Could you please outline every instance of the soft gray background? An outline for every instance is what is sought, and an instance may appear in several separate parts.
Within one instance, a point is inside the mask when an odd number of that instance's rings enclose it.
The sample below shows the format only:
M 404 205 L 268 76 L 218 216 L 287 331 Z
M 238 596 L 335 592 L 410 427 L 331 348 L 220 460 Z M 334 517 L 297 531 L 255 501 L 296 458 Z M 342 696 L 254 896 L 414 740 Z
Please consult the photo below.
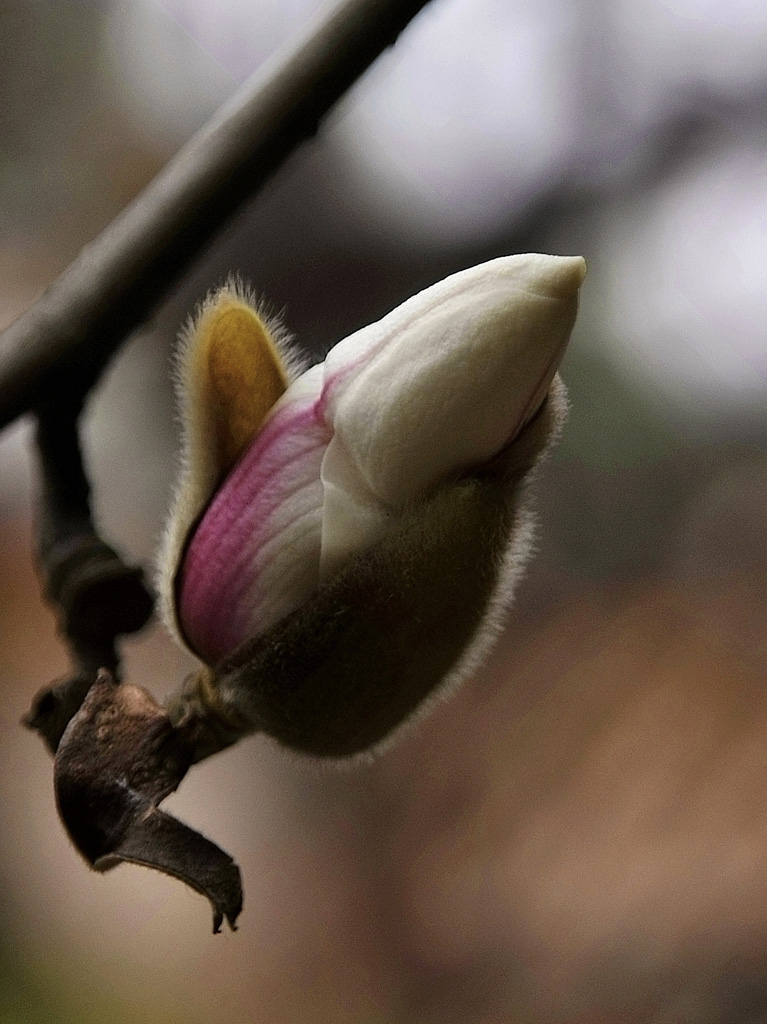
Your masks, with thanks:
M 749 0 L 435 0 L 335 111 L 317 140 L 298 153 L 183 283 L 149 330 L 126 346 L 89 411 L 88 447 L 103 530 L 131 556 L 150 563 L 172 484 L 175 442 L 168 359 L 176 329 L 207 290 L 234 269 L 279 307 L 302 343 L 316 353 L 444 274 L 501 253 L 530 250 L 585 254 L 589 264 L 580 320 L 563 371 L 574 404 L 563 444 L 541 487 L 539 551 L 498 652 L 480 675 L 374 765 L 338 775 L 255 739 L 193 771 L 173 805 L 237 857 L 245 875 L 246 905 L 238 935 L 212 938 L 206 905 L 169 880 L 127 866 L 104 878 L 88 874 L 57 825 L 47 754 L 17 723 L 35 689 L 67 668 L 52 617 L 42 605 L 29 549 L 33 478 L 24 423 L 0 437 L 0 682 L 3 692 L 0 732 L 0 1022 L 135 1020 L 384 1024 L 539 1022 L 750 1022 L 767 1020 L 767 823 L 764 670 L 767 465 L 767 5 Z M 320 7 L 312 0 L 4 0 L 0 5 L 0 321 L 9 322 L 144 184 L 206 116 Z M 157 629 L 127 650 L 130 677 L 163 693 L 188 670 L 188 661 Z

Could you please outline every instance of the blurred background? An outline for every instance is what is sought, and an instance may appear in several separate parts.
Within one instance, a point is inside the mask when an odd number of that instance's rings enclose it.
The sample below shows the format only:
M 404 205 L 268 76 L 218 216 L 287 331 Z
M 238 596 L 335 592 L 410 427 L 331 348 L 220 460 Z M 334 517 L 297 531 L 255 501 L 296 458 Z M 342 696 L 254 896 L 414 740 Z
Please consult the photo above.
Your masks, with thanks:
M 50 760 L 38 739 L 17 725 L 35 690 L 68 668 L 52 614 L 43 606 L 30 548 L 35 477 L 23 421 L 0 436 L 0 1023 L 121 1020 L 289 1024 L 454 1024 L 767 1021 L 767 712 L 764 659 L 767 635 L 767 4 L 747 0 L 434 0 L 332 113 L 316 140 L 297 153 L 184 280 L 148 329 L 127 344 L 89 408 L 87 446 L 102 531 L 128 555 L 150 566 L 173 481 L 177 444 L 168 361 L 177 329 L 208 289 L 236 270 L 280 309 L 301 343 L 315 354 L 449 272 L 515 250 L 585 254 L 589 264 L 580 318 L 563 370 L 573 404 L 563 443 L 539 486 L 539 548 L 495 655 L 473 680 L 372 765 L 335 772 L 255 738 L 195 769 L 169 804 L 237 857 L 245 878 L 245 908 L 238 934 L 211 937 L 207 904 L 167 878 L 126 866 L 104 877 L 90 874 L 62 833 L 53 804 Z M 0 323 L 8 323 L 134 195 L 223 100 L 322 7 L 314 0 L 0 0 Z M 189 670 L 189 661 L 157 628 L 125 648 L 128 677 L 164 694 Z

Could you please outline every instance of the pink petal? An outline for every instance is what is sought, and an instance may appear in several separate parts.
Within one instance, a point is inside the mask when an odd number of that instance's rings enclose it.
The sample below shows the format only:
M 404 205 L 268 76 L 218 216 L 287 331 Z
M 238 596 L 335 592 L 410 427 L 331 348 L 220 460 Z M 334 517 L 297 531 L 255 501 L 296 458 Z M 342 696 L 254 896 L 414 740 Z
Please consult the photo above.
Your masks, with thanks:
M 302 603 L 317 586 L 319 575 L 322 499 L 320 466 L 330 435 L 320 413 L 316 387 L 306 387 L 308 377 L 319 385 L 322 367 L 316 367 L 302 377 L 301 397 L 279 403 L 253 443 L 219 489 L 192 536 L 183 559 L 180 580 L 177 585 L 179 620 L 187 642 L 205 662 L 215 663 L 250 636 L 260 632 Z

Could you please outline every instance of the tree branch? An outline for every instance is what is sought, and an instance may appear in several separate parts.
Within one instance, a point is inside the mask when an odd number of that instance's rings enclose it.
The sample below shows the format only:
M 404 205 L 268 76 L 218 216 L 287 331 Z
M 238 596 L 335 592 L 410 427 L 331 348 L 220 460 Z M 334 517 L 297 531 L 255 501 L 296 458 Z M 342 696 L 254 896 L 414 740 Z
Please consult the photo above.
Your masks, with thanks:
M 79 400 L 62 400 L 57 406 L 38 410 L 36 442 L 40 473 L 36 535 L 37 558 L 45 595 L 58 612 L 60 630 L 67 642 L 74 662 L 74 674 L 43 689 L 36 696 L 24 724 L 40 733 L 50 750 L 55 753 L 66 726 L 80 706 L 100 667 L 119 675 L 118 637 L 141 630 L 153 612 L 153 599 L 144 582 L 141 570 L 125 564 L 115 550 L 100 538 L 91 519 L 90 489 L 83 462 L 78 433 Z
M 0 428 L 66 389 L 81 396 L 94 383 L 110 356 L 133 330 L 145 322 L 168 290 L 231 217 L 300 143 L 316 132 L 320 120 L 342 94 L 403 29 L 428 0 L 344 0 L 311 27 L 304 37 L 268 62 L 177 155 L 127 208 L 83 251 L 30 309 L 0 335 Z

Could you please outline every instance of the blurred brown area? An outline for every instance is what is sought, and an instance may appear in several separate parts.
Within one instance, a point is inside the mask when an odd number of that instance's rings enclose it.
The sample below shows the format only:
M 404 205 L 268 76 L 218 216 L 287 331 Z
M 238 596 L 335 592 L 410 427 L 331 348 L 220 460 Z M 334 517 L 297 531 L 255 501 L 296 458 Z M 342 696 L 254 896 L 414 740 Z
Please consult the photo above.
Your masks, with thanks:
M 762 1019 L 767 951 L 766 836 L 767 701 L 764 694 L 765 608 L 761 585 L 736 576 L 707 586 L 659 582 L 592 590 L 532 618 L 517 617 L 488 667 L 372 765 L 333 773 L 255 740 L 197 769 L 172 804 L 237 854 L 246 879 L 246 908 L 238 935 L 215 939 L 208 934 L 208 908 L 167 879 L 126 867 L 102 878 L 87 873 L 56 824 L 47 757 L 17 723 L 36 684 L 62 670 L 50 615 L 43 611 L 19 526 L 2 531 L 4 631 L 0 655 L 3 684 L 3 863 L 5 936 L 46 975 L 66 971 L 75 1005 L 83 989 L 138 1002 L 149 1019 L 205 1019 L 225 1013 L 231 1020 L 310 1021 L 746 1021 Z M 179 677 L 182 659 L 157 636 L 129 655 L 131 677 L 157 685 Z
M 406 930 L 397 921 L 394 933 L 417 1020 L 710 1021 L 763 1019 L 766 916 L 761 896 L 766 881 L 763 775 L 765 766 L 764 605 L 733 584 L 704 593 L 677 585 L 648 586 L 585 596 L 573 607 L 557 609 L 530 631 L 513 630 L 490 672 L 462 692 L 418 738 L 395 769 L 380 768 L 393 819 L 384 832 Z
M 236 856 L 245 879 L 245 907 L 238 934 L 211 937 L 207 905 L 169 879 L 128 866 L 101 877 L 87 871 L 57 824 L 47 753 L 18 723 L 35 691 L 68 668 L 52 614 L 43 606 L 30 548 L 35 478 L 24 423 L 0 439 L 0 881 L 0 1021 L 132 1020 L 344 1024 L 634 1024 L 747 1024 L 767 1019 L 767 858 L 765 654 L 767 542 L 767 436 L 760 362 L 741 389 L 738 337 L 762 323 L 739 292 L 734 307 L 704 305 L 712 279 L 693 295 L 683 289 L 684 250 L 668 249 L 663 274 L 653 262 L 657 237 L 631 234 L 658 221 L 657 195 L 672 187 L 689 197 L 686 174 L 742 140 L 764 153 L 757 82 L 722 85 L 730 99 L 721 110 L 697 81 L 677 83 L 645 132 L 620 121 L 615 96 L 593 116 L 614 148 L 587 140 L 567 182 L 557 164 L 485 234 L 407 229 L 379 212 L 397 201 L 395 184 L 360 180 L 331 129 L 291 161 L 116 361 L 89 411 L 86 438 L 99 518 L 109 539 L 148 566 L 161 527 L 176 462 L 168 354 L 176 328 L 211 285 L 237 269 L 286 313 L 302 344 L 315 353 L 445 273 L 483 258 L 523 249 L 586 253 L 591 267 L 579 325 L 563 370 L 573 405 L 562 446 L 539 484 L 539 553 L 519 592 L 502 641 L 486 667 L 372 763 L 338 770 L 296 757 L 257 737 L 195 769 L 169 805 Z M 152 174 L 178 142 L 135 101 L 119 51 L 131 18 L 181 6 L 16 0 L 0 5 L 0 320 L 10 321 Z M 753 267 L 767 266 L 767 231 L 745 182 L 731 177 L 730 187 L 749 227 L 747 250 L 728 235 L 726 207 L 699 216 L 706 237 L 744 266 L 744 289 L 759 298 Z M 156 628 L 126 648 L 127 676 L 162 695 L 189 670 L 189 660 Z M 676 350 L 689 354 L 707 386 L 674 383 L 664 361 Z M 701 317 L 736 362 L 694 347 Z M 618 340 L 621 310 L 633 318 L 634 370 Z M 186 35 L 180 34 L 164 68 L 169 79 Z M 213 65 L 198 39 L 201 79 Z M 656 274 L 631 286 L 639 264 Z M 600 75 L 581 69 L 594 95 Z M 600 17 L 583 3 L 583 24 Z M 664 294 L 676 320 L 657 306 Z

